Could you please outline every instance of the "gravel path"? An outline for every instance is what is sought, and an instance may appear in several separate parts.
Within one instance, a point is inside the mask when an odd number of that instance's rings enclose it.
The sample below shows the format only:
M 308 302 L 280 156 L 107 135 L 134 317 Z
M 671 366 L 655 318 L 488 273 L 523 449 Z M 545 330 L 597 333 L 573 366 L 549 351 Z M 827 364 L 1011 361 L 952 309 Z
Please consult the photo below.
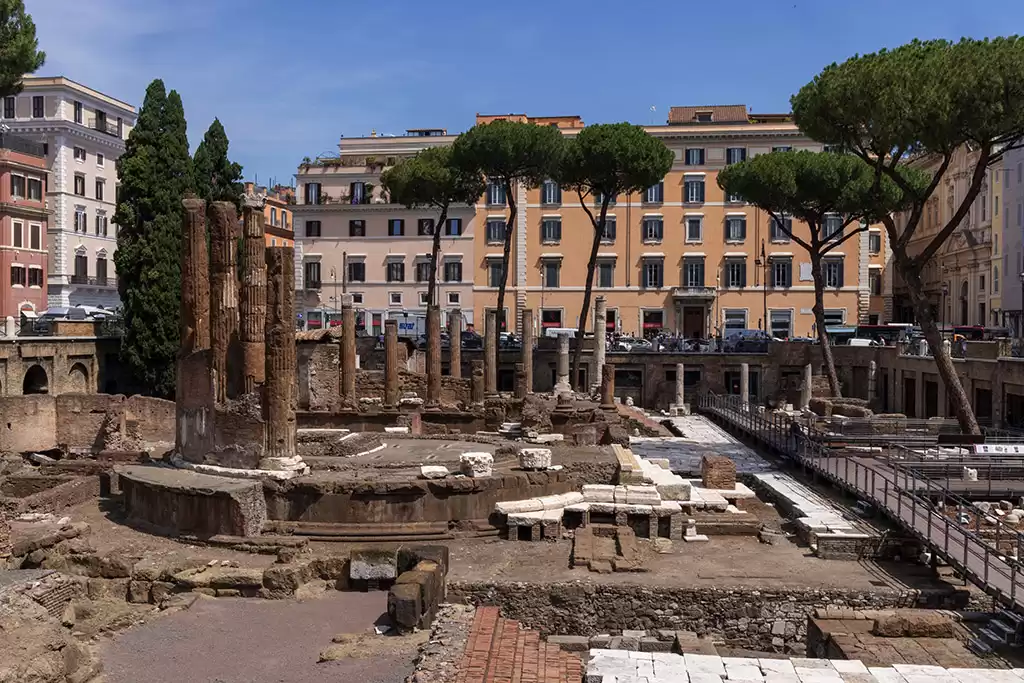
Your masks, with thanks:
M 335 634 L 365 632 L 386 610 L 387 593 L 332 593 L 308 602 L 235 599 L 200 599 L 188 610 L 159 618 L 117 636 L 101 650 L 107 683 L 182 683 L 283 683 L 317 681 L 351 681 L 361 683 L 401 683 L 412 671 L 417 649 L 416 641 L 405 638 L 389 638 L 387 647 L 375 647 L 371 656 L 317 664 L 319 652 L 329 646 Z

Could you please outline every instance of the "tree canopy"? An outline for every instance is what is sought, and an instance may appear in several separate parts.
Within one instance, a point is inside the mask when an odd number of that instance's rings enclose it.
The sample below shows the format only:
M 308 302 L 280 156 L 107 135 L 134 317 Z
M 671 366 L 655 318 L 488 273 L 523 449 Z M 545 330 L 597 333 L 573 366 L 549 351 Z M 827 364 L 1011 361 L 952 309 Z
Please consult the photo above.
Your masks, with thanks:
M 182 102 L 177 92 L 166 93 L 164 83 L 158 79 L 149 85 L 136 125 L 129 135 L 125 151 L 117 161 L 120 189 L 114 221 L 118 226 L 117 250 L 114 255 L 124 319 L 121 358 L 141 386 L 158 396 L 170 396 L 174 393 L 176 356 L 179 345 L 180 253 L 182 222 L 181 200 L 192 188 L 192 168 Z
M 225 129 L 216 117 L 205 134 L 203 140 L 197 148 L 193 160 L 195 183 L 195 191 L 198 197 L 206 200 L 208 204 L 214 201 L 231 201 L 240 210 L 243 190 L 242 177 L 242 166 L 229 160 L 229 142 Z
M 38 50 L 38 43 L 34 21 L 25 10 L 23 0 L 0 0 L 0 97 L 15 95 L 21 92 L 23 75 L 36 72 L 45 62 L 45 53 Z

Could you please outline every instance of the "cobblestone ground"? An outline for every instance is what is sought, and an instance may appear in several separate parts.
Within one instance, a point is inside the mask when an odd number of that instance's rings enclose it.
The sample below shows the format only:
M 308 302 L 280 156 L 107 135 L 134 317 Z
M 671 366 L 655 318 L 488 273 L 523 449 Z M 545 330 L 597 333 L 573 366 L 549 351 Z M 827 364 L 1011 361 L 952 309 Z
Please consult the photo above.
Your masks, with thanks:
M 355 683 L 400 683 L 411 673 L 417 652 L 417 642 L 408 638 L 379 636 L 390 644 L 337 661 L 317 663 L 320 652 L 331 645 L 332 636 L 342 633 L 366 633 L 386 609 L 386 592 L 365 593 L 332 593 L 308 602 L 232 599 L 200 599 L 189 610 L 165 616 L 118 635 L 101 650 L 106 683 L 180 683 L 184 681 L 200 683 L 295 683 L 313 681 L 351 681 Z
M 672 471 L 678 474 L 700 476 L 702 456 L 706 453 L 725 455 L 733 459 L 740 474 L 772 471 L 774 467 L 754 451 L 702 416 L 691 415 L 670 418 L 675 427 L 682 433 L 683 437 L 653 438 L 632 437 L 630 446 L 634 453 L 643 458 L 664 458 L 669 459 Z

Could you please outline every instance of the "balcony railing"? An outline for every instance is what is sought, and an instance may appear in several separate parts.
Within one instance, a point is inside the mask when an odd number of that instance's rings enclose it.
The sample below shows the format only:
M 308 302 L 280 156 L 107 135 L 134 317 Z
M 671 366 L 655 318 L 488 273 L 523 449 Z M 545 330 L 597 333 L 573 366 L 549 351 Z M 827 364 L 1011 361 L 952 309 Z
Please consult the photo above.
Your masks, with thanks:
M 89 123 L 88 127 L 99 132 L 116 137 L 119 137 L 117 126 L 115 123 L 111 123 L 105 119 L 93 118 Z
M 70 278 L 71 284 L 76 284 L 93 286 L 103 288 L 117 288 L 117 281 L 116 277 L 100 276 L 90 276 L 73 274 Z
M 24 137 L 10 133 L 0 133 L 0 148 L 7 149 L 11 151 L 41 157 L 46 157 L 44 143 L 34 141 Z
M 306 279 L 304 285 L 304 289 L 309 290 L 319 290 L 322 288 L 322 284 L 320 280 L 316 280 Z

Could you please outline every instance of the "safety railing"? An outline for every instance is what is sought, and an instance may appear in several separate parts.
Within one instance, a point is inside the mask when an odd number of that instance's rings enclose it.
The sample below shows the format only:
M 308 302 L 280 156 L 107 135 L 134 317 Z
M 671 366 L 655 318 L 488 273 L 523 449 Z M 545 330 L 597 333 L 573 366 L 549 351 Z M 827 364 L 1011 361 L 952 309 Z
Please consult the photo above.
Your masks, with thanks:
M 814 438 L 818 435 L 814 427 L 777 413 L 766 413 L 760 408 L 742 401 L 740 397 L 706 394 L 699 397 L 698 406 L 700 410 L 751 436 L 765 446 L 813 470 L 827 480 L 869 502 L 926 544 L 932 552 L 995 598 L 1016 607 L 1024 607 L 1024 572 L 1020 562 L 999 552 L 1000 538 L 995 538 L 995 548 L 980 535 L 980 526 L 973 531 L 944 514 L 933 505 L 932 500 L 948 500 L 969 506 L 971 510 L 980 513 L 977 508 L 939 484 L 921 476 L 915 470 L 892 463 L 836 455 Z M 996 524 L 996 534 L 1009 533 L 1005 525 Z M 975 524 L 979 525 L 982 514 L 975 514 Z M 1016 540 L 1019 556 L 1021 540 Z

